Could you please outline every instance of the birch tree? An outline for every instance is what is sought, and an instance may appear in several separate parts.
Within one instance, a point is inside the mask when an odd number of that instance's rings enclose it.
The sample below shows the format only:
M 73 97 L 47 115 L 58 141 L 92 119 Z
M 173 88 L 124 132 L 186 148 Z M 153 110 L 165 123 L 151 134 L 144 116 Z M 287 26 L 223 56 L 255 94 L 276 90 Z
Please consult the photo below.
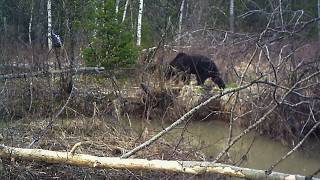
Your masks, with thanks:
M 131 159 L 127 159 L 116 157 L 100 157 L 87 154 L 80 154 L 76 153 L 77 148 L 83 143 L 76 143 L 69 152 L 63 152 L 38 149 L 29 149 L 17 148 L 1 145 L 0 146 L 0 158 L 18 158 L 24 160 L 29 160 L 54 164 L 60 163 L 61 164 L 66 164 L 74 166 L 108 169 L 142 170 L 149 171 L 158 171 L 180 173 L 199 175 L 206 173 L 215 173 L 222 174 L 227 176 L 250 179 L 290 179 L 303 180 L 308 178 L 301 175 L 294 175 L 277 172 L 273 172 L 270 174 L 266 174 L 264 170 L 252 169 L 218 163 L 213 163 L 205 161 L 185 161 L 163 160 Z M 316 180 L 317 178 L 310 177 L 311 180 Z
M 183 12 L 184 8 L 185 0 L 183 0 L 181 4 L 180 11 L 179 21 L 178 34 L 178 45 L 182 44 L 181 43 L 181 38 L 180 40 L 181 36 L 182 28 Z
M 48 0 L 47 3 L 47 15 L 48 27 L 47 34 L 48 42 L 48 46 L 49 50 L 52 49 L 52 43 L 51 36 L 52 26 L 52 22 L 51 7 L 51 0 Z
M 282 30 L 284 30 L 284 26 L 283 13 L 282 0 L 279 0 L 279 4 L 280 18 L 281 26 Z
M 318 0 L 317 5 L 318 14 L 318 18 L 320 18 L 320 0 Z M 320 20 L 318 20 L 318 38 L 320 42 Z
M 129 2 L 129 0 L 126 0 L 126 1 L 123 14 L 122 21 L 123 23 L 126 17 L 127 10 Z
M 119 6 L 120 0 L 116 0 L 115 11 L 116 15 L 116 19 L 118 22 L 118 18 Z
M 141 29 L 142 23 L 143 7 L 143 0 L 140 0 L 139 5 L 138 21 L 137 30 L 137 41 L 136 45 L 139 46 L 141 46 Z
M 115 9 L 117 15 L 119 11 L 119 6 L 120 0 L 116 0 L 116 8 Z
M 230 30 L 233 34 L 235 31 L 235 24 L 234 9 L 234 0 L 230 0 L 229 12 L 230 20 L 229 19 L 230 23 L 229 21 L 230 25 Z
M 30 15 L 29 24 L 28 31 L 29 43 L 30 47 L 32 44 L 32 40 L 31 36 L 32 28 L 33 17 L 33 13 L 34 9 L 33 0 L 31 0 L 31 6 Z

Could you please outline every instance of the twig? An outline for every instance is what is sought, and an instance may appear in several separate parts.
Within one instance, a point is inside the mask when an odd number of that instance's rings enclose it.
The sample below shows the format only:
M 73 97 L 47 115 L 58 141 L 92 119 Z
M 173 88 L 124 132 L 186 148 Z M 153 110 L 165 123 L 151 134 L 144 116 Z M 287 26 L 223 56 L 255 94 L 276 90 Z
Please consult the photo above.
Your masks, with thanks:
M 304 137 L 296 146 L 285 155 L 280 158 L 277 162 L 270 166 L 270 168 L 266 171 L 269 175 L 272 171 L 277 165 L 288 157 L 298 149 L 315 129 L 320 125 L 320 121 L 316 123 L 312 128 Z
M 33 87 L 32 78 L 29 85 L 30 98 L 30 102 L 28 111 L 30 112 L 32 108 L 33 100 Z
M 269 114 L 271 114 L 280 104 L 284 102 L 285 98 L 291 93 L 292 93 L 297 86 L 303 82 L 308 80 L 315 76 L 317 76 L 320 72 L 320 71 L 318 71 L 301 80 L 297 82 L 290 88 L 288 90 L 283 96 L 281 100 L 278 102 L 267 112 L 258 120 L 253 124 L 246 129 L 240 134 L 232 140 L 230 144 L 221 151 L 221 152 L 216 158 L 213 162 L 217 162 L 233 145 L 245 135 L 260 124 L 265 121 Z
M 48 131 L 52 126 L 52 125 L 54 121 L 54 119 L 56 119 L 64 110 L 68 104 L 72 96 L 74 89 L 74 85 L 72 85 L 72 88 L 68 98 L 66 102 L 60 110 L 53 116 L 49 122 L 49 123 L 45 129 L 41 132 L 39 136 L 37 136 L 33 137 L 33 141 L 26 147 L 29 148 L 30 148 L 42 138 Z
M 75 144 L 70 151 L 71 154 L 74 155 L 75 151 L 78 147 L 82 145 L 82 142 L 79 142 Z
M 183 140 L 184 139 L 184 135 L 186 131 L 191 119 L 189 118 L 190 119 L 186 121 L 188 122 L 186 122 L 180 135 L 180 137 L 178 142 L 175 146 L 173 150 L 173 153 L 171 154 L 171 158 L 174 156 L 179 146 Z
M 236 92 L 236 97 L 230 112 L 229 129 L 229 134 L 227 144 L 228 145 L 230 144 L 233 134 L 233 126 L 234 116 L 233 118 L 235 107 L 236 109 L 236 105 L 239 99 L 239 95 L 240 95 L 239 91 Z M 241 86 L 244 80 L 244 76 L 245 76 L 249 68 L 253 61 L 258 49 L 256 45 L 256 47 L 255 50 L 252 55 L 249 61 L 246 66 L 246 67 L 242 73 L 240 79 L 239 86 Z
M 188 118 L 196 112 L 202 107 L 206 105 L 212 101 L 213 100 L 221 97 L 227 94 L 233 93 L 249 87 L 256 83 L 256 81 L 252 81 L 252 82 L 237 88 L 223 91 L 219 94 L 213 96 L 209 98 L 209 99 L 195 107 L 188 112 L 186 113 L 180 118 L 172 124 L 157 134 L 147 141 L 141 144 L 125 154 L 120 157 L 123 158 L 127 158 L 131 156 L 137 152 L 149 146 L 154 142 L 171 130 L 185 121 L 189 119 Z
M 238 161 L 233 164 L 236 165 L 238 164 L 239 167 L 243 162 L 247 160 L 247 157 L 249 153 L 252 148 L 257 136 L 257 132 L 256 134 L 257 131 L 255 131 L 255 134 L 252 141 L 251 142 L 248 148 L 247 149 L 247 150 Z
M 317 170 L 309 176 L 308 175 L 309 179 L 313 179 L 311 178 L 313 177 L 320 173 L 320 168 Z
M 245 135 L 251 131 L 253 129 L 266 120 L 269 114 L 271 114 L 278 106 L 278 104 L 276 104 L 266 113 L 257 121 L 246 129 L 240 134 L 233 139 L 227 147 L 225 147 L 215 159 L 213 162 L 214 163 L 218 161 L 233 145 Z

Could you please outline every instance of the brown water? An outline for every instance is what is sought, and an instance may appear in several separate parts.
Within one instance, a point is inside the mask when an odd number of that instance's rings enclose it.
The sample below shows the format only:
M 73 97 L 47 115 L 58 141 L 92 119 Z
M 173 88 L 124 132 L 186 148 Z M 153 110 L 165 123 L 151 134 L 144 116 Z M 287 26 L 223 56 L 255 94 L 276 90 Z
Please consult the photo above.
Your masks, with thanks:
M 187 142 L 191 142 L 192 145 L 200 147 L 206 146 L 202 150 L 205 154 L 208 161 L 212 161 L 223 148 L 227 142 L 229 126 L 225 122 L 217 121 L 205 121 L 201 122 L 191 122 L 184 132 L 184 125 L 177 128 L 165 136 L 165 138 L 173 143 L 178 143 L 182 133 Z M 247 135 L 232 147 L 229 151 L 233 162 L 238 162 L 245 153 L 250 149 L 247 155 L 247 160 L 238 166 L 266 170 L 273 164 L 276 162 L 291 149 L 272 139 L 260 136 L 252 132 Z M 307 144 L 303 151 L 299 150 L 295 152 L 289 157 L 276 166 L 274 170 L 275 171 L 292 174 L 309 175 L 313 173 L 320 168 L 320 143 L 318 140 L 317 144 Z M 149 132 L 154 134 L 171 124 L 163 124 L 159 121 L 153 120 L 148 126 Z M 137 78 L 128 77 L 122 84 L 124 89 L 132 89 L 133 86 L 139 87 Z M 133 120 L 132 124 L 135 130 L 141 128 L 141 120 Z M 235 136 L 241 132 L 241 129 L 235 127 Z M 320 173 L 316 176 L 320 179 Z
M 251 148 L 247 156 L 247 160 L 240 165 L 242 167 L 247 167 L 257 169 L 267 169 L 290 150 L 288 147 L 282 145 L 281 143 L 268 138 L 262 137 L 254 133 L 250 133 L 237 143 L 230 151 L 231 157 L 234 162 L 237 162 L 248 150 L 248 149 L 252 143 Z M 195 146 L 205 145 L 205 147 L 202 151 L 206 154 L 208 161 L 213 160 L 225 145 L 228 135 L 228 124 L 220 121 L 212 121 L 210 122 L 193 122 L 189 124 L 186 131 L 184 131 L 184 137 Z M 308 144 L 304 151 L 297 151 L 278 165 L 274 170 L 285 173 L 306 175 L 310 175 L 320 168 L 320 143 L 315 144 Z M 181 135 L 184 126 L 181 126 L 174 130 L 164 137 L 168 140 L 176 144 Z M 148 125 L 149 132 L 155 133 L 160 131 L 161 127 L 165 127 L 169 124 L 162 125 L 158 122 L 152 121 L 150 125 Z M 237 134 L 241 131 L 238 127 L 235 130 Z M 134 126 L 141 123 L 137 122 L 133 122 Z M 320 177 L 319 173 L 316 177 Z M 151 131 L 152 128 L 155 131 Z

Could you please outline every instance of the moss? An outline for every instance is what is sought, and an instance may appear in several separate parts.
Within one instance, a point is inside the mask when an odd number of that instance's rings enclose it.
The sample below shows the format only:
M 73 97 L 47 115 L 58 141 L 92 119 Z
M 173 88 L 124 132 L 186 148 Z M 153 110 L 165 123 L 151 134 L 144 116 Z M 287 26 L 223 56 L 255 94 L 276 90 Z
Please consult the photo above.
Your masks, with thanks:
M 232 89 L 233 88 L 237 88 L 240 86 L 236 83 L 228 83 L 227 85 L 226 83 L 226 88 Z
M 204 88 L 201 86 L 194 86 L 194 92 L 198 93 L 199 94 L 204 94 L 205 92 Z

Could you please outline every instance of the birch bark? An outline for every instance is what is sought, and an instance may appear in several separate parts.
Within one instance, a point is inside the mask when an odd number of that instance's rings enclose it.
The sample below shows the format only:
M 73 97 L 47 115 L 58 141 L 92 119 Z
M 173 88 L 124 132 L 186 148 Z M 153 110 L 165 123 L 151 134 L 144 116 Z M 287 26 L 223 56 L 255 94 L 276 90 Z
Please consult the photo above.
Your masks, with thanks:
M 318 11 L 318 18 L 320 18 L 320 0 L 318 0 L 317 6 L 318 8 L 317 7 Z M 318 38 L 320 42 L 320 20 L 318 20 Z
M 127 10 L 129 2 L 129 0 L 126 0 L 126 1 L 123 14 L 122 21 L 123 23 L 126 17 Z
M 137 46 L 141 46 L 141 29 L 142 23 L 143 7 L 143 0 L 140 0 L 139 7 L 138 19 L 137 32 L 137 42 L 136 44 Z
M 181 45 L 181 41 L 180 37 L 181 39 L 182 27 L 183 13 L 184 8 L 185 0 L 183 0 L 181 4 L 180 11 L 179 21 L 178 34 L 178 45 Z
M 118 14 L 119 10 L 119 6 L 120 0 L 116 0 L 116 10 L 115 8 L 116 14 Z
M 34 8 L 33 4 L 33 0 L 31 0 L 31 7 L 30 14 L 29 25 L 28 32 L 29 30 L 28 34 L 29 40 L 29 44 L 31 47 L 32 43 L 32 36 L 31 38 L 32 29 L 33 15 Z
M 51 50 L 52 48 L 51 32 L 52 30 L 52 22 L 51 7 L 51 0 L 48 0 L 47 3 L 47 14 L 48 28 L 47 32 L 48 44 L 48 49 Z
M 230 17 L 229 17 L 230 19 L 230 30 L 233 34 L 235 31 L 235 24 L 234 9 L 234 0 L 230 0 L 230 7 L 229 11 L 230 15 L 229 13 Z

